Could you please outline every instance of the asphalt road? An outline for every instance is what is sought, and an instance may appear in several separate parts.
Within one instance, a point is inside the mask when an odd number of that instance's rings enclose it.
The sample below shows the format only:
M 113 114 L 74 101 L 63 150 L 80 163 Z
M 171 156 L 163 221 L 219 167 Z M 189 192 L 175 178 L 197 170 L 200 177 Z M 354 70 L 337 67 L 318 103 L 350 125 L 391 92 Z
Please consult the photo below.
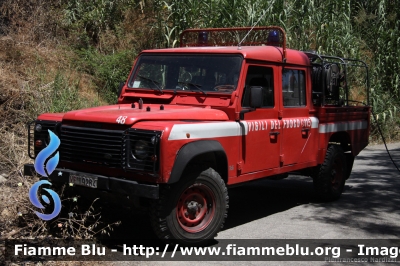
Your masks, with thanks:
M 344 192 L 338 201 L 328 203 L 320 202 L 315 196 L 311 178 L 296 176 L 290 176 L 286 179 L 277 181 L 264 180 L 248 184 L 240 187 L 229 189 L 230 204 L 228 216 L 225 227 L 219 234 L 217 239 L 335 239 L 376 239 L 399 238 L 400 234 L 400 174 L 390 160 L 383 145 L 372 145 L 363 150 L 356 158 L 352 173 L 346 183 Z M 136 213 L 126 217 L 122 225 L 115 230 L 114 236 L 122 236 L 130 238 L 154 237 L 147 218 Z M 135 265 L 230 265 L 233 262 L 168 262 L 135 262 Z M 236 262 L 235 265 L 320 265 L 323 263 L 297 262 Z M 392 156 L 400 167 L 400 143 L 388 145 Z M 120 262 L 113 265 L 128 265 L 128 262 Z

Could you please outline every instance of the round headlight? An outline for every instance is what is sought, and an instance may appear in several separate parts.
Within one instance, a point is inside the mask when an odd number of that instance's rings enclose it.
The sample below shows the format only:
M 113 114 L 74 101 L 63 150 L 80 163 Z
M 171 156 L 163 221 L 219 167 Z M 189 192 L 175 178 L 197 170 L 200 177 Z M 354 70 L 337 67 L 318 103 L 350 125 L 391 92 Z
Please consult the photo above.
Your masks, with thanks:
M 149 154 L 148 153 L 149 147 L 148 143 L 142 140 L 139 140 L 134 143 L 132 151 L 133 158 L 138 160 L 142 160 L 146 159 L 146 156 L 147 158 Z
M 41 132 L 42 130 L 42 125 L 40 124 L 36 124 L 35 129 L 36 132 Z

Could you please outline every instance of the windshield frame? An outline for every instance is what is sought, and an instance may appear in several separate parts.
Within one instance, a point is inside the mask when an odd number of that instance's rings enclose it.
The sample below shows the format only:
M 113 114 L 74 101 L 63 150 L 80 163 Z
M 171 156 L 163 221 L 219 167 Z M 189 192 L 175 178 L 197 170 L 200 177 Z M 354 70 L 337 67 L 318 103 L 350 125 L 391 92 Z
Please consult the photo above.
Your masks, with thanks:
M 151 90 L 155 92 L 159 91 L 160 93 L 171 92 L 175 93 L 183 91 L 188 92 L 203 93 L 201 94 L 216 93 L 231 94 L 238 89 L 240 75 L 244 60 L 243 55 L 234 53 L 225 54 L 205 53 L 141 53 L 136 61 L 135 66 L 127 82 L 127 89 L 132 90 L 143 90 L 147 91 Z M 157 58 L 162 58 L 164 62 L 170 62 L 174 58 L 182 58 L 182 65 L 175 65 L 174 63 L 166 64 L 160 64 L 161 69 L 163 67 L 175 68 L 171 74 L 166 73 L 161 82 L 155 78 L 147 77 L 143 79 L 148 81 L 147 85 L 141 86 L 140 77 L 142 64 L 143 60 L 148 60 L 152 57 Z M 207 57 L 211 57 L 210 62 L 214 61 L 225 62 L 219 59 L 230 58 L 229 66 L 210 64 L 204 64 Z M 194 76 L 192 72 L 186 71 L 191 75 L 187 75 L 185 80 L 180 81 L 182 72 L 186 67 L 190 69 L 197 69 L 194 73 L 200 76 Z M 204 61 L 203 64 L 185 64 L 187 60 L 196 62 L 195 56 Z M 215 82 L 214 87 L 212 84 L 212 77 L 210 83 L 207 87 L 205 84 L 209 78 L 207 80 L 207 74 L 214 76 Z M 166 86 L 168 76 L 169 82 L 174 83 L 174 86 Z M 201 78 L 202 82 L 193 82 L 195 78 Z M 233 68 L 231 62 L 236 60 L 235 65 Z M 225 84 L 219 83 L 223 80 Z M 165 59 L 169 57 L 171 60 Z

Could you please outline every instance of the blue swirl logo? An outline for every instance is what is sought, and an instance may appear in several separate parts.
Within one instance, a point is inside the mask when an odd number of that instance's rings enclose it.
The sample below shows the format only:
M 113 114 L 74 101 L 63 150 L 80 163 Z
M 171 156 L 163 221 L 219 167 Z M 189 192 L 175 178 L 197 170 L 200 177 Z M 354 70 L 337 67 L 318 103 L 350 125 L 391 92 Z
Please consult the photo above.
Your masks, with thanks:
M 46 159 L 47 159 L 56 151 L 60 144 L 60 140 L 59 139 L 52 131 L 48 130 L 50 137 L 50 141 L 49 145 L 45 148 L 37 155 L 34 166 L 36 171 L 36 172 L 45 177 L 47 177 L 53 172 L 57 165 L 59 161 L 59 152 L 56 153 L 54 157 L 50 158 L 47 162 L 46 166 L 46 170 L 44 167 Z
M 59 152 L 49 159 L 48 158 L 56 151 L 60 144 L 60 140 L 52 131 L 48 130 L 50 138 L 50 142 L 48 146 L 41 151 L 37 156 L 34 165 L 34 167 L 37 173 L 45 177 L 47 177 L 52 174 L 56 167 L 59 161 Z M 36 215 L 43 220 L 51 220 L 59 214 L 61 210 L 61 201 L 59 195 L 51 189 L 44 188 L 45 192 L 46 190 L 52 198 L 54 202 L 54 211 L 50 214 L 45 214 L 35 211 Z M 36 207 L 41 209 L 45 208 L 41 203 L 38 198 L 38 191 L 41 185 L 52 185 L 48 180 L 42 180 L 35 183 L 31 188 L 29 192 L 29 198 L 32 204 Z M 41 198 L 46 204 L 50 204 L 50 200 L 46 195 L 42 195 Z
M 43 220 L 50 220 L 57 216 L 60 213 L 61 209 L 61 201 L 59 195 L 55 192 L 53 190 L 44 188 L 44 190 L 48 192 L 53 199 L 54 203 L 54 209 L 52 213 L 50 214 L 43 214 L 36 211 L 35 212 L 36 215 Z M 51 185 L 50 181 L 45 180 L 41 180 L 41 181 L 36 182 L 31 188 L 29 192 L 29 198 L 32 204 L 36 207 L 42 209 L 46 208 L 42 205 L 37 197 L 37 193 L 39 188 L 42 184 L 46 184 Z M 50 200 L 49 199 L 46 195 L 42 195 L 42 200 L 48 204 L 50 204 Z

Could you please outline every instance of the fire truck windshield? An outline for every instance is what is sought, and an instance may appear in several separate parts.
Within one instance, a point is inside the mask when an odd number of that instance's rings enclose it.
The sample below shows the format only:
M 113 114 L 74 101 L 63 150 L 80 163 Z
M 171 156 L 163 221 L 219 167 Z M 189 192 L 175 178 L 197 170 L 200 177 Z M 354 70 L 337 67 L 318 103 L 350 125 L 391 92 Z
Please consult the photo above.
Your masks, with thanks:
M 236 89 L 243 58 L 239 55 L 212 55 L 162 54 L 153 55 L 147 54 L 142 54 L 138 60 L 134 71 L 129 80 L 128 87 L 133 88 L 150 89 L 158 91 L 170 90 L 177 91 L 181 90 L 196 91 L 203 93 L 215 92 L 230 93 Z

